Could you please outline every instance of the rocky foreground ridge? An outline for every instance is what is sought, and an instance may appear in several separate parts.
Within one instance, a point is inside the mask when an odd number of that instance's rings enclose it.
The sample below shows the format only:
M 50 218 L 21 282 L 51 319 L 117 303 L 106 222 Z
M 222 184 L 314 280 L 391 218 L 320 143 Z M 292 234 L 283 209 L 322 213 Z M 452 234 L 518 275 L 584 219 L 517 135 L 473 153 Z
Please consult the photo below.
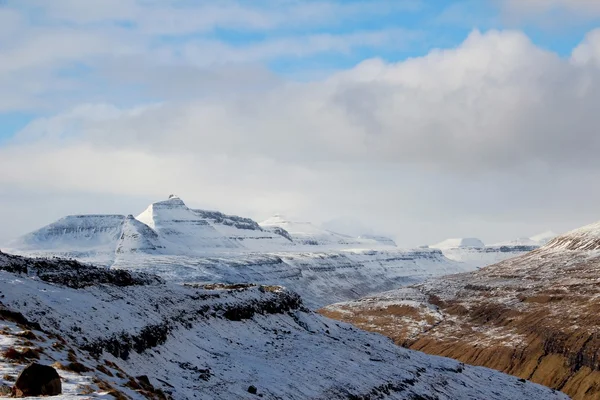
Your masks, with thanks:
M 466 363 L 489 367 L 563 391 L 576 399 L 600 399 L 600 230 L 600 224 L 593 224 L 557 237 L 541 248 L 521 256 L 472 272 L 431 279 L 421 284 L 326 307 L 321 311 L 324 315 L 354 324 L 367 330 L 383 333 L 400 345 L 433 354 L 451 357 Z
M 466 366 L 454 360 L 430 356 L 398 347 L 382 336 L 358 330 L 349 325 L 327 319 L 306 309 L 298 295 L 276 286 L 244 285 L 176 285 L 149 274 L 101 269 L 66 260 L 36 260 L 0 253 L 0 390 L 6 393 L 19 371 L 32 360 L 56 367 L 61 377 L 63 398 L 114 397 L 120 399 L 189 399 L 196 398 L 229 399 L 233 398 L 300 399 L 566 399 L 559 392 L 487 369 Z

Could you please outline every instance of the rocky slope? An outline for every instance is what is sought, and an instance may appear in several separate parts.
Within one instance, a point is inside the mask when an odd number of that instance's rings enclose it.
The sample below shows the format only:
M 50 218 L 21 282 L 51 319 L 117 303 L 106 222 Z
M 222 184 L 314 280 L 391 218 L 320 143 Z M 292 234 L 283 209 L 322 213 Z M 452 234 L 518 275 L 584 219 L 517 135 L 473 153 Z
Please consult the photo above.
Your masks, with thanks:
M 234 285 L 176 285 L 149 274 L 101 269 L 63 260 L 34 260 L 0 254 L 0 372 L 0 390 L 5 393 L 25 364 L 33 359 L 56 367 L 63 381 L 63 399 L 106 397 L 141 399 L 243 398 L 294 399 L 567 399 L 562 393 L 484 368 L 466 366 L 453 360 L 431 356 L 401 348 L 384 338 L 320 316 L 305 308 L 299 296 L 276 286 Z
M 600 224 L 593 224 L 552 239 L 543 247 L 521 256 L 473 272 L 432 279 L 413 287 L 393 291 L 351 302 L 332 305 L 322 310 L 325 315 L 356 324 L 360 327 L 385 334 L 401 345 L 429 353 L 451 357 L 470 364 L 486 366 L 561 390 L 577 399 L 600 399 L 600 313 Z

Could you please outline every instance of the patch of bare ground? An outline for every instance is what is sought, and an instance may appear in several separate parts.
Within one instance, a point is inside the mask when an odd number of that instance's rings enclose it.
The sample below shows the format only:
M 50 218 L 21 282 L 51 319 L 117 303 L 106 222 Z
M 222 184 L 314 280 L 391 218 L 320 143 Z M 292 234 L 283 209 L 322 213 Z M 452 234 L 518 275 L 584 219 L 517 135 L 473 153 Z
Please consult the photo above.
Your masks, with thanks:
M 398 344 L 431 354 L 454 358 L 466 363 L 493 368 L 564 392 L 576 400 L 600 399 L 600 256 L 582 251 L 545 251 L 539 250 L 471 273 L 441 278 L 414 287 L 427 299 L 425 307 L 404 305 L 381 307 L 365 307 L 362 300 L 324 307 L 320 312 L 325 316 L 353 324 L 360 328 L 381 333 L 390 337 Z M 429 309 L 436 309 L 438 314 L 425 312 Z

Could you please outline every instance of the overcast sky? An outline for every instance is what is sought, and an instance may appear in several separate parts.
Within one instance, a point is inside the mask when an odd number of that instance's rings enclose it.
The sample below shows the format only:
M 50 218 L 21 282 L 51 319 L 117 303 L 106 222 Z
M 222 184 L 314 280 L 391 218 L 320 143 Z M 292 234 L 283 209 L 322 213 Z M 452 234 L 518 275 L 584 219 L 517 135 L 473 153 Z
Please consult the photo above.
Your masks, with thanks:
M 488 243 L 532 235 L 549 229 L 560 232 L 600 219 L 600 28 L 600 2 L 591 0 L 421 0 L 301 0 L 213 1 L 103 0 L 0 0 L 0 244 L 70 213 L 139 213 L 149 204 L 176 192 L 189 206 L 213 209 L 263 220 L 276 212 L 350 233 L 388 234 L 402 246 L 429 244 L 451 237 L 477 237 Z

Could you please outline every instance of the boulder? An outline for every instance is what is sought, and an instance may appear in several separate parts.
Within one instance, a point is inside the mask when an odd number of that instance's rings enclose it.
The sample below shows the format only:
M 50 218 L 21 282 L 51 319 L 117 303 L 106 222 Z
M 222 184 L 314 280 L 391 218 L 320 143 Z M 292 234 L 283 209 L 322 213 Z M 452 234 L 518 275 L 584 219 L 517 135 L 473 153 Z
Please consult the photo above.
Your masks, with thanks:
M 62 386 L 60 378 L 57 372 L 53 367 L 36 363 L 31 363 L 21 372 L 16 381 L 13 390 L 15 397 L 40 396 L 44 395 L 49 396 L 58 395 L 62 393 Z

